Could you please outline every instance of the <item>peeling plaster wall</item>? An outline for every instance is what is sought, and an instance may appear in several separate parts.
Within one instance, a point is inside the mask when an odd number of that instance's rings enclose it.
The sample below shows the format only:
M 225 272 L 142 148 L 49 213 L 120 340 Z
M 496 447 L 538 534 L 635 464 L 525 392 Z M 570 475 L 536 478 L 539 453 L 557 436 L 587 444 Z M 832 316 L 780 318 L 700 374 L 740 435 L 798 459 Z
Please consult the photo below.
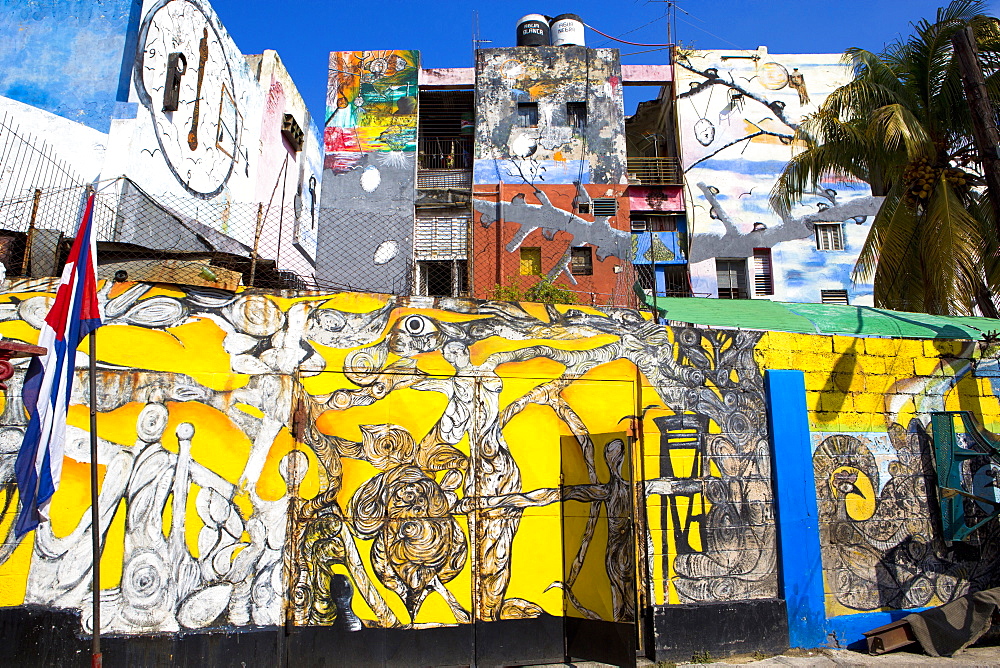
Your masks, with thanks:
M 266 225 L 261 241 L 261 248 L 274 249 L 283 246 L 277 268 L 306 276 L 313 274 L 316 255 L 322 172 L 322 162 L 320 133 L 292 79 L 275 51 L 267 49 L 263 54 L 246 57 L 261 87 L 268 86 L 268 95 L 263 114 L 260 142 L 260 166 L 258 170 L 256 200 L 284 210 L 282 225 Z M 281 131 L 285 114 L 290 114 L 303 130 L 304 139 L 300 150 L 295 150 Z
M 625 274 L 615 272 L 629 253 L 628 201 L 625 195 L 625 143 L 621 69 L 616 49 L 589 49 L 582 47 L 514 47 L 477 50 L 476 83 L 476 140 L 474 170 L 473 286 L 477 296 L 488 296 L 496 284 L 529 288 L 539 277 L 521 274 L 520 248 L 539 248 L 542 256 L 541 274 L 577 292 L 580 300 L 595 303 L 630 303 L 631 287 Z M 590 247 L 593 259 L 593 275 L 574 275 L 570 269 L 571 247 Z M 617 201 L 617 213 L 609 216 L 582 211 L 580 205 L 595 198 L 609 198 Z M 518 103 L 537 104 L 537 127 L 519 127 Z M 586 127 L 570 127 L 567 103 L 586 103 Z
M 823 183 L 823 192 L 811 193 L 784 220 L 771 210 L 768 202 L 769 192 L 794 151 L 791 140 L 802 117 L 813 112 L 834 89 L 850 80 L 850 67 L 840 62 L 840 54 L 776 55 L 762 47 L 757 51 L 693 51 L 682 53 L 676 64 L 681 154 L 692 203 L 688 218 L 692 230 L 690 267 L 694 293 L 717 296 L 715 258 L 752 258 L 754 248 L 771 248 L 775 294 L 766 298 L 794 302 L 819 302 L 821 289 L 845 289 L 852 304 L 872 304 L 871 284 L 853 284 L 849 275 L 882 199 L 873 197 L 864 183 L 841 181 Z M 815 223 L 841 223 L 845 242 L 843 251 L 817 251 L 814 227 Z M 762 231 L 752 230 L 758 221 L 767 227 Z
M 601 184 L 625 183 L 625 147 L 621 68 L 617 49 L 593 49 L 572 47 L 516 47 L 477 50 L 476 83 L 476 148 L 474 178 L 476 184 L 511 183 L 571 184 L 575 182 Z M 586 102 L 588 119 L 586 130 L 582 133 L 568 126 L 566 102 Z M 534 129 L 517 127 L 517 102 L 535 102 L 538 106 L 538 126 Z
M 318 277 L 328 282 L 343 281 L 345 276 L 352 276 L 368 288 L 390 292 L 407 292 L 410 282 L 416 175 L 416 156 L 419 52 L 412 50 L 331 52 L 325 130 L 323 207 L 329 209 L 326 222 L 319 232 L 319 248 L 327 249 L 326 260 L 318 269 Z M 336 247 L 349 248 L 350 252 L 344 254 L 329 252 Z

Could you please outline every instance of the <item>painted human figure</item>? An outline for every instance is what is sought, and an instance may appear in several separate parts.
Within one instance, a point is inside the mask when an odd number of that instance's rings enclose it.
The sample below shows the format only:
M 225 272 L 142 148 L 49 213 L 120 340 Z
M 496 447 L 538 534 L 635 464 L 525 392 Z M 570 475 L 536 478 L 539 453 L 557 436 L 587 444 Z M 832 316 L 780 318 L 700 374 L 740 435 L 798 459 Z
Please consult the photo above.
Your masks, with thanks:
M 804 75 L 799 72 L 798 68 L 793 68 L 793 72 L 788 75 L 788 85 L 797 91 L 800 106 L 804 106 L 810 104 L 810 99 L 807 90 Z

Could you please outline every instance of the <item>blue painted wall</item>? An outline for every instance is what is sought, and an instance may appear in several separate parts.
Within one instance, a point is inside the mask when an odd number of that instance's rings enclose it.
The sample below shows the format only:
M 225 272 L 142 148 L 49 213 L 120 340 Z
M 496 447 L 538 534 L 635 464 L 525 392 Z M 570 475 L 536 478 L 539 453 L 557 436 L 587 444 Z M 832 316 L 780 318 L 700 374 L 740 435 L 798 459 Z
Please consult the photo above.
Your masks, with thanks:
M 104 132 L 108 132 L 116 101 L 127 101 L 128 84 L 141 5 L 141 0 L 0 0 L 0 95 L 37 107 Z
M 821 552 L 819 540 L 817 501 L 808 423 L 804 372 L 797 370 L 766 370 L 765 387 L 768 404 L 768 419 L 771 438 L 777 506 L 781 568 L 782 597 L 786 600 L 790 643 L 792 647 L 810 648 L 821 646 L 826 638 L 825 624 L 826 620 Z

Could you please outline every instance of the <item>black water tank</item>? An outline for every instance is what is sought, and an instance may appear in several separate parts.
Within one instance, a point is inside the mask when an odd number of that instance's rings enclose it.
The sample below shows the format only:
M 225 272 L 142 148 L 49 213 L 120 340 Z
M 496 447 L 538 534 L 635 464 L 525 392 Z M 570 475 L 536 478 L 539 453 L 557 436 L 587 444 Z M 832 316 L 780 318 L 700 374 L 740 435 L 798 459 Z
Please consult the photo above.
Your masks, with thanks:
M 539 14 L 530 14 L 521 18 L 517 25 L 517 46 L 548 46 L 550 43 L 550 29 L 547 17 Z

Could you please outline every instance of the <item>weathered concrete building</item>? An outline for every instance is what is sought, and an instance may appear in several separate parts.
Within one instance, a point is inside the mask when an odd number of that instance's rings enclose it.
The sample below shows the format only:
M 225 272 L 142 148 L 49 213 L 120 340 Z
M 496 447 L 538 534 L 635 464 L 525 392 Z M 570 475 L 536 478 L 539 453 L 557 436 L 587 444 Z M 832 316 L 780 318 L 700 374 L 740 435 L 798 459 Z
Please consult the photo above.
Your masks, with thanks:
M 324 206 L 338 211 L 322 233 L 329 239 L 345 239 L 354 252 L 332 258 L 319 272 L 333 283 L 336 276 L 353 276 L 357 282 L 395 293 L 411 288 L 417 294 L 490 297 L 498 288 L 521 294 L 544 278 L 573 291 L 580 302 L 634 304 L 628 189 L 629 166 L 622 92 L 625 85 L 669 85 L 672 73 L 669 66 L 621 66 L 617 49 L 592 49 L 578 44 L 562 46 L 520 46 L 477 50 L 475 68 L 421 69 L 417 51 L 332 52 L 327 110 Z M 665 182 L 653 177 L 666 161 L 657 156 L 648 158 L 645 179 L 654 190 Z M 668 182 L 676 189 L 680 183 L 675 168 Z M 647 188 L 649 202 L 659 197 Z M 674 192 L 664 200 L 681 201 Z

